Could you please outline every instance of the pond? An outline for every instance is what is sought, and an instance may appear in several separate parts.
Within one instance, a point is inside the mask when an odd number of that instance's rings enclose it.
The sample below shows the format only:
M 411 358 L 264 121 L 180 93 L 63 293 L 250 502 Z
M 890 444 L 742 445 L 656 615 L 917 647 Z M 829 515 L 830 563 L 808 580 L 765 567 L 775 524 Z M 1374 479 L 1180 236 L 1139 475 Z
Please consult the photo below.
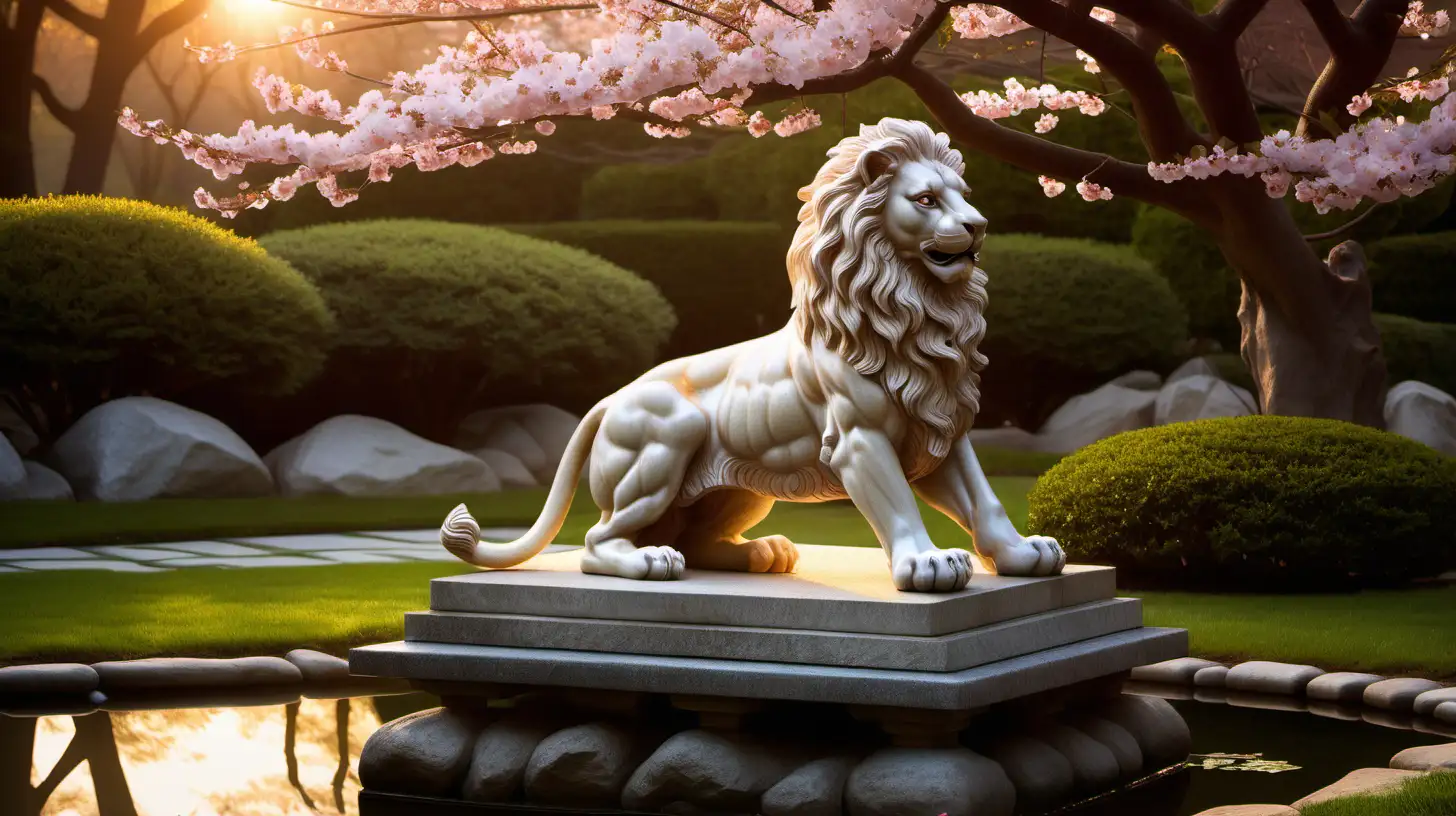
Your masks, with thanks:
M 368 737 L 381 723 L 439 702 L 425 694 L 331 700 L 306 699 L 286 705 L 104 712 L 24 718 L 0 715 L 0 797 L 5 813 L 35 816 L 330 816 L 359 813 L 358 755 Z M 1409 746 L 1447 742 L 1447 737 L 1309 714 L 1174 700 L 1193 732 L 1195 761 L 1206 764 L 1076 810 L 1077 816 L 1135 812 L 1143 816 L 1185 816 L 1223 804 L 1291 802 L 1359 767 L 1384 767 L 1392 755 Z

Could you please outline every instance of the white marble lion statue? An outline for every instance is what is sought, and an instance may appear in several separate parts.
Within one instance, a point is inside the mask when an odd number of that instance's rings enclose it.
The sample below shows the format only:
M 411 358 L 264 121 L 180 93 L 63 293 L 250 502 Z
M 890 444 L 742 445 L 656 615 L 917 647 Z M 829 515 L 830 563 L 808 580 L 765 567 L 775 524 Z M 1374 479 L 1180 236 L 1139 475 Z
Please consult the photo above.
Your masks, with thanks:
M 972 574 L 971 554 L 963 549 L 940 549 L 931 540 L 917 509 L 916 494 L 968 531 L 982 567 L 1005 576 L 1057 575 L 1066 564 L 1062 548 L 1050 537 L 1019 535 L 991 489 L 966 434 L 978 409 L 986 275 L 976 264 L 988 221 L 967 202 L 961 154 L 924 123 L 886 118 L 837 144 L 811 184 L 800 190 L 800 223 L 787 256 L 794 312 L 787 326 L 767 336 L 661 364 L 597 404 L 584 417 L 564 452 L 542 513 L 528 533 L 507 544 L 480 542 L 480 528 L 463 504 L 450 513 L 440 532 L 443 545 L 468 564 L 491 568 L 515 567 L 541 551 L 561 529 L 584 466 L 601 518 L 586 535 L 581 565 L 584 572 L 646 580 L 678 579 L 686 568 L 791 573 L 798 557 L 795 545 L 777 534 L 748 539 L 742 534 L 766 518 L 775 501 L 814 502 L 849 498 L 867 520 L 887 556 L 894 586 L 905 591 L 943 592 L 964 589 Z

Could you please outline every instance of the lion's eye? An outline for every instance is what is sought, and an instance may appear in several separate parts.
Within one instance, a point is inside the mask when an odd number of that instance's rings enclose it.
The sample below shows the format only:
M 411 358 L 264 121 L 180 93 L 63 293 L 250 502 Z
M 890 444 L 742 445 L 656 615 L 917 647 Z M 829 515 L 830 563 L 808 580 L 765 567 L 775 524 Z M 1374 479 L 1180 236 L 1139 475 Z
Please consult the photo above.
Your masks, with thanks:
M 937 204 L 937 200 L 934 195 L 927 193 L 919 196 L 915 199 L 916 203 L 926 207 L 932 207 Z

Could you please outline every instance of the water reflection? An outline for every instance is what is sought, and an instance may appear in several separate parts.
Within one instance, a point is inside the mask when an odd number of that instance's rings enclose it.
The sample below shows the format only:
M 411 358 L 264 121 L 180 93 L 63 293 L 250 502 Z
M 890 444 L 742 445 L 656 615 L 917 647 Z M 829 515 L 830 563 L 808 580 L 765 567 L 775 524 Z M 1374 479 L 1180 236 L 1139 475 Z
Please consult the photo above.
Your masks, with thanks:
M 357 813 L 357 758 L 365 740 L 381 723 L 371 699 L 303 700 L 282 706 L 113 712 L 31 718 L 0 717 L 0 799 L 22 807 L 4 812 L 35 816 L 338 816 Z

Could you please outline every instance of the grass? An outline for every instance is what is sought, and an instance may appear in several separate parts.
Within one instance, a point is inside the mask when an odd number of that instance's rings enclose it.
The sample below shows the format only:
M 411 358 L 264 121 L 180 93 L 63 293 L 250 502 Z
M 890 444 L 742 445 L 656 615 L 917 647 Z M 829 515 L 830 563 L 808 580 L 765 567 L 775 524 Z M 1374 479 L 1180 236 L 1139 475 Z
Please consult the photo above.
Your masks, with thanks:
M 1343 797 L 1308 806 L 1301 811 L 1301 816 L 1456 816 L 1456 772 L 1437 772 L 1412 779 L 1392 791 Z

